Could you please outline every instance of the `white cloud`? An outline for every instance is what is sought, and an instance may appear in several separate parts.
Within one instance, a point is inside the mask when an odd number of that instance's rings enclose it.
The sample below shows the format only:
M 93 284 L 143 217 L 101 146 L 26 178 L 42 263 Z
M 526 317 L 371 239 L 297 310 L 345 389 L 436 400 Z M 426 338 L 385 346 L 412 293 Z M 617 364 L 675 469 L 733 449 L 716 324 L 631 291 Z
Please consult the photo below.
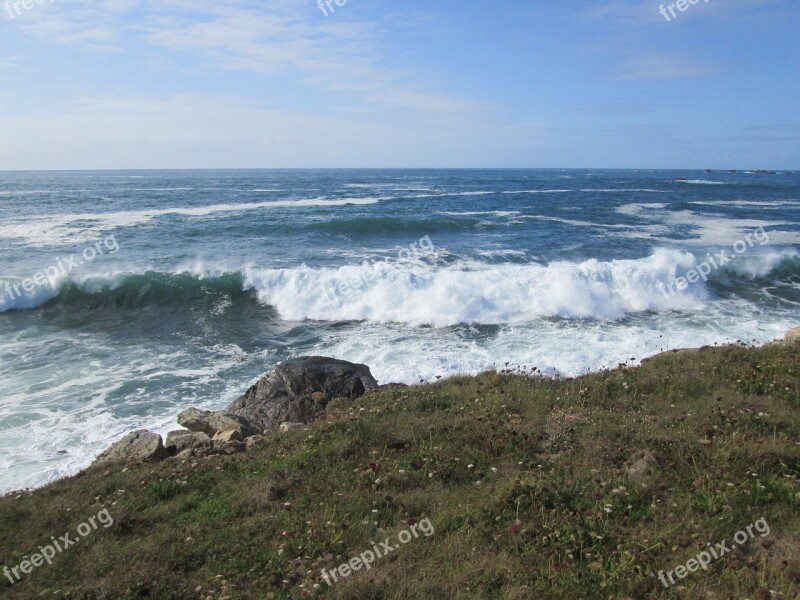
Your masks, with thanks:
M 678 79 L 708 76 L 720 72 L 720 68 L 708 62 L 703 62 L 675 53 L 660 55 L 654 54 L 636 58 L 622 63 L 616 68 L 615 79 L 622 81 L 653 81 Z
M 486 156 L 482 141 L 488 138 L 514 139 L 516 133 L 505 125 L 492 125 L 491 108 L 467 98 L 443 92 L 436 83 L 417 80 L 410 74 L 382 67 L 384 23 L 360 21 L 354 5 L 338 8 L 336 17 L 324 18 L 313 1 L 193 0 L 77 0 L 41 5 L 19 26 L 38 43 L 73 48 L 75 56 L 129 55 L 141 63 L 148 61 L 162 73 L 216 75 L 239 70 L 259 84 L 275 82 L 278 92 L 256 102 L 226 91 L 182 93 L 181 83 L 171 87 L 171 92 L 115 90 L 98 85 L 92 90 L 63 89 L 46 103 L 24 103 L 26 111 L 0 117 L 0 129 L 7 144 L 0 146 L 0 160 L 5 168 L 32 168 L 265 167 L 374 165 L 457 165 L 460 159 L 480 165 Z M 306 94 L 310 101 L 301 109 L 288 109 L 294 96 Z M 279 86 L 289 81 L 293 87 L 291 94 L 281 94 Z M 446 149 L 457 143 L 458 157 Z
M 134 51 L 147 45 L 152 51 L 167 50 L 193 57 L 207 68 L 247 71 L 262 75 L 291 74 L 308 85 L 332 92 L 368 92 L 365 100 L 388 107 L 435 112 L 443 110 L 473 111 L 484 108 L 466 98 L 454 98 L 417 84 L 409 74 L 380 67 L 382 30 L 385 24 L 357 20 L 355 7 L 340 7 L 336 16 L 349 18 L 325 18 L 311 0 L 275 0 L 269 3 L 246 0 L 197 1 L 169 0 L 146 2 L 135 0 L 75 0 L 40 7 L 24 25 L 26 31 L 44 41 L 78 46 L 93 51 Z

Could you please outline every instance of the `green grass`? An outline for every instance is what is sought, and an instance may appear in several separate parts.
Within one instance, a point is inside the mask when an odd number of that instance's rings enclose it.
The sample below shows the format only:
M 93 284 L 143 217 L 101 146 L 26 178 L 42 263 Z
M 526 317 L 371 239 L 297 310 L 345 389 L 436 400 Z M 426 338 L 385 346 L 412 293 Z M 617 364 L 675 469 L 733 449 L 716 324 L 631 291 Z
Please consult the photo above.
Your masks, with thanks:
M 738 346 L 663 354 L 634 369 L 625 367 L 568 380 L 550 380 L 496 372 L 333 402 L 326 417 L 303 431 L 275 434 L 247 454 L 120 468 L 93 469 L 33 492 L 15 493 L 0 499 L 0 565 L 13 566 L 106 507 L 114 518 L 113 527 L 102 527 L 13 585 L 0 578 L 0 596 L 12 598 L 302 598 L 310 596 L 362 599 L 403 598 L 629 598 L 799 598 L 800 583 L 800 345 L 775 344 L 760 348 Z M 652 573 L 671 570 L 698 554 L 708 544 L 732 539 L 734 532 L 764 517 L 772 533 L 754 540 L 666 590 Z M 320 575 L 428 516 L 436 534 L 419 538 L 329 588 Z

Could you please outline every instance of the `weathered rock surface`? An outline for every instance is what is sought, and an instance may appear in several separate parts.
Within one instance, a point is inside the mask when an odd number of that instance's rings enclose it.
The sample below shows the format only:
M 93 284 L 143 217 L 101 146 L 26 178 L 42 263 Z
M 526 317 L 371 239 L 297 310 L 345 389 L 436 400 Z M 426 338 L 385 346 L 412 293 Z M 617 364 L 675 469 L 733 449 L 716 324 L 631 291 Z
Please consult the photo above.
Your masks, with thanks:
M 235 430 L 228 430 L 226 431 L 218 432 L 213 438 L 212 442 L 221 442 L 242 441 L 244 439 L 239 431 Z
M 212 440 L 207 434 L 200 432 L 194 433 L 187 430 L 170 431 L 167 435 L 165 446 L 171 455 L 181 455 L 182 457 L 197 456 L 203 456 L 209 453 L 212 449 Z
M 306 425 L 303 423 L 297 423 L 283 422 L 279 428 L 281 432 L 286 432 L 299 429 L 303 429 Z
M 367 392 L 376 390 L 380 387 L 367 366 L 324 357 L 301 357 L 278 364 L 274 370 L 263 377 L 244 394 L 227 408 L 227 412 L 243 418 L 256 427 L 265 431 L 278 429 L 281 423 L 290 422 L 308 423 L 324 410 L 331 399 L 338 398 L 356 398 Z
M 157 462 L 165 459 L 171 455 L 164 446 L 160 435 L 147 431 L 141 430 L 129 434 L 114 444 L 99 456 L 95 463 L 101 465 L 105 464 L 124 463 Z
M 247 438 L 246 442 L 246 450 L 250 450 L 263 442 L 266 438 L 261 435 L 254 436 Z
M 795 342 L 800 341 L 800 327 L 789 330 L 785 335 L 785 341 L 791 341 Z
M 192 407 L 181 412 L 177 418 L 179 424 L 194 433 L 203 433 L 212 438 L 219 433 L 229 431 L 237 431 L 242 439 L 261 433 L 244 418 L 231 413 L 205 411 Z
M 218 454 L 229 455 L 244 452 L 248 449 L 247 443 L 243 441 L 233 440 L 228 441 L 222 440 L 215 440 L 213 443 L 213 453 Z

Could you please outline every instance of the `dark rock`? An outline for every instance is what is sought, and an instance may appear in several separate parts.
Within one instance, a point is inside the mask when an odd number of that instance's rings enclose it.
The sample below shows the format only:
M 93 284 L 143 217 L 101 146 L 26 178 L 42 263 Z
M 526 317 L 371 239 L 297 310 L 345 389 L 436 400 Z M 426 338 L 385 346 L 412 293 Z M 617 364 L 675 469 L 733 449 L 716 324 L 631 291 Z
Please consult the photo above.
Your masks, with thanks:
M 367 366 L 324 357 L 302 357 L 284 362 L 276 366 L 274 370 L 263 377 L 242 396 L 227 408 L 228 413 L 242 417 L 254 426 L 266 430 L 276 430 L 284 422 L 308 423 L 320 414 L 332 398 L 356 398 L 367 392 L 377 390 L 379 386 Z
M 352 398 L 360 396 L 366 392 L 375 390 L 379 387 L 367 366 L 324 357 L 301 357 L 278 364 L 273 371 L 262 378 L 255 387 L 259 388 L 260 394 L 272 398 L 309 395 L 320 392 L 329 398 Z
M 330 399 L 316 400 L 310 396 L 294 396 L 275 398 L 263 398 L 251 393 L 252 389 L 248 394 L 236 401 L 227 409 L 231 412 L 238 413 L 244 416 L 251 422 L 265 431 L 276 430 L 285 422 L 301 423 L 305 424 L 317 418 L 325 409 Z
M 164 446 L 160 435 L 144 430 L 140 430 L 129 434 L 114 444 L 99 456 L 94 464 L 104 465 L 118 463 L 158 462 L 169 457 L 169 453 Z

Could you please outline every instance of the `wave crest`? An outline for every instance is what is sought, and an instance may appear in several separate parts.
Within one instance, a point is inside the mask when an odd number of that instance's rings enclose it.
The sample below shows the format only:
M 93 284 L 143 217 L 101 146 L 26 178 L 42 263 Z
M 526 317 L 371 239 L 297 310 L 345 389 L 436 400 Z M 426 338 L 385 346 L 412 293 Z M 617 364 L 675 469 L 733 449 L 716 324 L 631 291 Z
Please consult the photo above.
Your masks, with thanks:
M 617 320 L 636 313 L 700 310 L 714 292 L 702 281 L 674 294 L 664 290 L 706 257 L 671 249 L 657 249 L 648 258 L 623 260 L 492 265 L 481 262 L 434 263 L 386 261 L 330 268 L 299 267 L 284 269 L 244 268 L 240 271 L 211 275 L 199 272 L 120 274 L 65 281 L 54 288 L 46 288 L 10 302 L 7 295 L 0 296 L 0 312 L 56 306 L 96 309 L 135 309 L 151 305 L 211 307 L 221 299 L 251 301 L 272 307 L 285 320 L 396 322 L 417 326 L 445 327 L 460 324 L 519 324 L 545 318 Z M 787 251 L 742 257 L 711 274 L 709 285 L 737 280 L 743 283 L 766 279 L 796 280 L 800 275 L 800 255 Z

